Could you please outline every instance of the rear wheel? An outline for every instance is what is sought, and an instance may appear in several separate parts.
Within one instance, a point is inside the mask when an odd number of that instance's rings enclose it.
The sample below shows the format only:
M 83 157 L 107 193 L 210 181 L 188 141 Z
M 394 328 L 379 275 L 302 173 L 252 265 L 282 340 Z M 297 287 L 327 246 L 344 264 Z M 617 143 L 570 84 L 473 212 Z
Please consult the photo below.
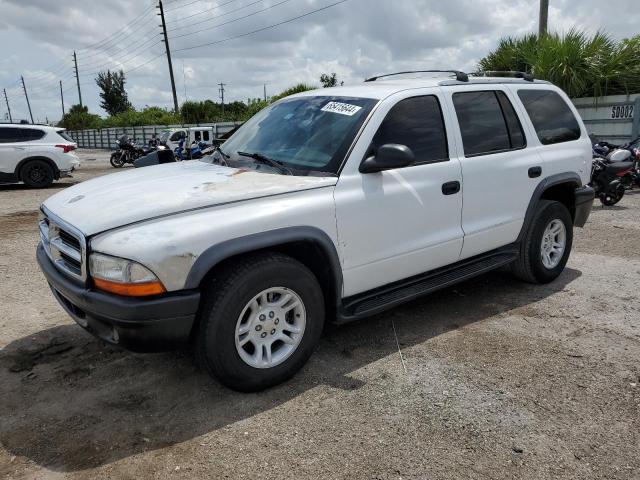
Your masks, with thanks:
M 41 160 L 31 160 L 24 165 L 21 169 L 21 180 L 28 186 L 34 188 L 45 188 L 52 184 L 54 179 L 54 171 L 51 165 L 47 161 Z
M 258 391 L 280 383 L 292 377 L 307 361 L 318 343 L 324 323 L 324 302 L 321 288 L 312 272 L 301 263 L 290 257 L 275 253 L 263 253 L 239 262 L 220 272 L 205 291 L 197 339 L 198 357 L 209 373 L 230 388 L 241 391 Z
M 559 276 L 566 264 L 572 247 L 573 231 L 573 224 L 571 216 L 567 208 L 561 202 L 546 200 L 542 200 L 539 205 L 520 247 L 519 257 L 512 265 L 512 271 L 518 278 L 531 283 L 549 283 Z

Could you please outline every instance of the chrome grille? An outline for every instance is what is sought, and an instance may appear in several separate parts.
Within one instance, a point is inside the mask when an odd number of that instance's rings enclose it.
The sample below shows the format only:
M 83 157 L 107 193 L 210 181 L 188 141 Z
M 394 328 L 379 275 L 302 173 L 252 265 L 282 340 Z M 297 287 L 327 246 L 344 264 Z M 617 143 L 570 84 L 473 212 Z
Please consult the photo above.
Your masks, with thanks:
M 57 268 L 64 273 L 74 278 L 82 281 L 86 281 L 86 243 L 83 235 L 75 228 L 58 218 L 50 212 L 43 208 L 42 212 L 43 216 L 39 222 L 40 235 L 44 247 L 49 257 Z

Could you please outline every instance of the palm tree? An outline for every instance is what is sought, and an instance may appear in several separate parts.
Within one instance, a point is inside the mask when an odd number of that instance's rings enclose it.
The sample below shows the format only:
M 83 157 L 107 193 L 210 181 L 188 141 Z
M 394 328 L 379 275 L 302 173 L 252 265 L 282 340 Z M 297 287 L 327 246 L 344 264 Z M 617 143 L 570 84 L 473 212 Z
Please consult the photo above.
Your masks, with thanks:
M 479 71 L 497 71 L 512 70 L 532 73 L 536 78 L 548 80 L 563 89 L 571 97 L 598 96 L 620 94 L 640 93 L 640 35 L 618 43 L 602 31 L 591 35 L 572 28 L 566 33 L 549 33 L 540 38 L 532 34 L 519 37 L 507 37 L 500 40 L 497 48 L 480 61 L 478 67 Z

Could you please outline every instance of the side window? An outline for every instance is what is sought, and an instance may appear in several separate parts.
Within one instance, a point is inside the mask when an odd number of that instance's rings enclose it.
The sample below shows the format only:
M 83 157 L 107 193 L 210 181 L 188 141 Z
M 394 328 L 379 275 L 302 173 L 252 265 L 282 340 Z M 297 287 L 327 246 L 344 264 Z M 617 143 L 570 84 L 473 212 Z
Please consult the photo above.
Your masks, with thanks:
M 0 143 L 14 143 L 24 141 L 21 133 L 21 129 L 14 128 L 10 128 L 4 127 L 6 128 L 0 128 Z
M 453 101 L 461 132 L 465 156 L 488 154 L 493 152 L 509 150 L 512 148 L 509 132 L 501 106 L 495 91 L 474 91 L 453 93 Z
M 195 141 L 201 141 L 201 131 L 195 131 L 194 133 L 194 137 Z
M 178 132 L 173 133 L 170 138 L 170 141 L 174 141 L 172 142 L 179 141 L 181 137 L 181 136 L 183 133 L 182 131 L 178 131 Z
M 35 129 L 22 129 L 22 141 L 29 141 L 38 140 L 44 137 L 45 136 L 45 132 L 41 130 Z
M 438 99 L 432 95 L 413 97 L 402 100 L 393 106 L 381 124 L 372 141 L 372 147 L 375 151 L 384 144 L 393 143 L 405 145 L 413 151 L 416 159 L 416 164 L 430 163 L 448 160 L 448 150 L 446 134 L 442 113 Z
M 210 139 L 210 132 L 208 131 L 203 131 L 202 134 L 202 138 L 203 140 L 208 142 Z
M 573 113 L 569 107 L 559 94 L 551 90 L 519 90 L 518 95 L 524 106 L 532 122 L 541 143 L 545 145 L 575 140 L 581 137 L 580 127 Z
M 496 95 L 500 104 L 506 122 L 510 140 L 511 149 L 516 149 L 526 147 L 526 142 L 525 135 L 518 117 L 511 103 L 504 92 L 496 91 Z

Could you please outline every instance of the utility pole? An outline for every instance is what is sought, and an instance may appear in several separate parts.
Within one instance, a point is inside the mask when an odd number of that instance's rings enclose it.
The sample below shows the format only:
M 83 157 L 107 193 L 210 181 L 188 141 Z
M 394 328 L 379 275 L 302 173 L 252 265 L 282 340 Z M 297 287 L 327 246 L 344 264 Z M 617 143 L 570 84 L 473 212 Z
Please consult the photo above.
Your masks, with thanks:
M 267 101 L 267 97 L 266 84 L 264 84 L 263 87 L 264 93 L 263 91 L 264 95 L 264 99 L 265 103 Z
M 224 116 L 224 94 L 225 90 L 224 88 L 226 84 L 222 83 L 219 83 L 219 91 L 221 99 L 221 111 Z
M 79 75 L 77 63 L 77 58 L 76 53 L 74 50 L 73 56 L 75 68 L 75 73 L 77 84 L 78 93 L 79 101 L 80 106 L 82 107 L 83 105 L 80 86 Z
M 6 89 L 3 89 L 4 93 L 4 95 L 8 112 L 9 118 L 10 123 L 13 123 L 12 120 L 11 112 L 9 104 L 8 99 L 6 92 Z
M 162 1 L 163 0 L 159 0 L 159 3 L 157 7 L 160 11 L 159 16 L 161 16 L 162 25 L 159 25 L 162 27 L 167 58 L 170 76 L 174 105 L 174 110 L 176 114 L 179 112 L 177 96 L 173 70 L 172 65 L 171 55 L 167 32 Z
M 64 104 L 64 100 L 62 86 L 62 82 L 60 79 L 60 92 L 61 98 L 62 112 L 64 118 L 65 113 Z
M 547 32 L 548 15 L 549 5 L 549 0 L 540 0 L 539 22 L 539 26 L 538 39 L 542 38 Z
M 24 92 L 27 103 L 31 121 L 32 125 L 34 122 L 32 113 L 28 96 L 24 80 L 23 76 L 21 76 L 21 79 Z

